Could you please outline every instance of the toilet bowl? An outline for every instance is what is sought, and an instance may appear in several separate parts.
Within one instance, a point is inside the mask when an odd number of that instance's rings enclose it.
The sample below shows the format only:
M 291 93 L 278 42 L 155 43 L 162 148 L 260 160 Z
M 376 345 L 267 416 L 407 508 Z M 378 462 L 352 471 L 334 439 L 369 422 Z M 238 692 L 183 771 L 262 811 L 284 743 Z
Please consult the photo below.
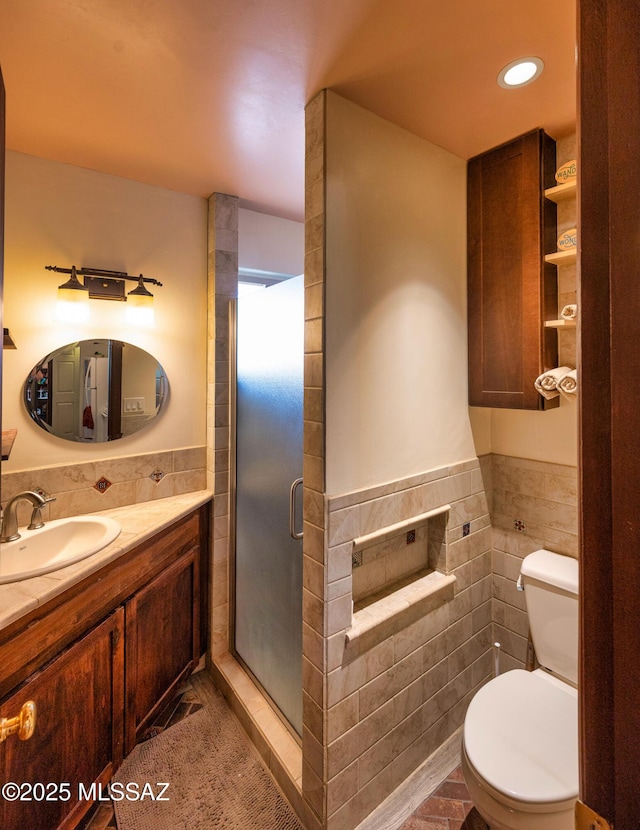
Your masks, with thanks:
M 536 654 L 542 666 L 534 671 L 514 670 L 500 675 L 481 688 L 471 701 L 465 718 L 461 755 L 462 769 L 472 801 L 492 830 L 575 830 L 575 804 L 578 794 L 578 704 L 576 687 L 578 638 L 577 607 L 578 565 L 574 559 L 545 551 L 537 551 L 524 559 L 522 570 L 526 602 Z
M 574 830 L 574 812 L 578 791 L 578 721 L 576 689 L 541 670 L 533 672 L 514 670 L 501 675 L 481 689 L 472 700 L 465 720 L 462 753 L 462 768 L 470 795 L 478 811 L 493 830 Z

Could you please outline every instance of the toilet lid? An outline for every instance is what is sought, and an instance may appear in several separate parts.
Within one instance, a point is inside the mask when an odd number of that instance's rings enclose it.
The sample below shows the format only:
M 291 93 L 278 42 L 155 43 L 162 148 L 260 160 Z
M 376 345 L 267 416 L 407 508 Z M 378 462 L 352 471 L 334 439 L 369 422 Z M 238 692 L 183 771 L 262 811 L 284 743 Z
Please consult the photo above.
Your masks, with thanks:
M 554 803 L 578 797 L 578 726 L 577 693 L 575 689 L 539 670 L 534 672 L 514 670 L 500 675 L 479 690 L 469 705 L 464 726 L 464 744 L 468 759 L 481 777 L 492 787 L 513 799 L 530 803 Z

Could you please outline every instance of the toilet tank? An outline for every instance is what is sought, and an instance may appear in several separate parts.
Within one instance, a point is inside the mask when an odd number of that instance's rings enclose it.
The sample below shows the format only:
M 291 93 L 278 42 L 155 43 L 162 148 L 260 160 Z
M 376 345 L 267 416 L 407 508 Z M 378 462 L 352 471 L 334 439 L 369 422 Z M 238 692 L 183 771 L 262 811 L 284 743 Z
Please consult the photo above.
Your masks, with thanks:
M 522 564 L 521 571 L 531 635 L 539 664 L 559 677 L 577 685 L 579 640 L 578 625 L 578 560 L 542 549 L 525 557 Z

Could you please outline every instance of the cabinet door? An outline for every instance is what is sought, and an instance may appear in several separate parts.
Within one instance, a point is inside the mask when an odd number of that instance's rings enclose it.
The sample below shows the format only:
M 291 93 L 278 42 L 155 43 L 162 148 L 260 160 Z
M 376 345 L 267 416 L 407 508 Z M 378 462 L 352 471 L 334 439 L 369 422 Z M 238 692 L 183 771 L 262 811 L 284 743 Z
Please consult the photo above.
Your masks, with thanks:
M 0 747 L 0 772 L 3 783 L 24 784 L 23 796 L 31 795 L 32 800 L 0 801 L 0 826 L 8 829 L 50 830 L 75 827 L 79 820 L 93 805 L 92 799 L 78 799 L 81 784 L 90 793 L 93 781 L 106 785 L 122 759 L 123 737 L 124 643 L 124 615 L 121 608 L 30 678 L 0 706 L 0 717 L 14 717 L 26 701 L 33 700 L 36 705 L 36 721 L 33 736 L 24 741 L 11 734 Z M 47 793 L 52 800 L 41 800 Z
M 155 716 L 170 699 L 182 679 L 195 668 L 199 654 L 199 589 L 198 548 L 194 547 L 132 597 L 126 604 L 126 681 L 125 752 L 130 752 Z
M 545 401 L 534 388 L 534 381 L 542 372 L 557 366 L 557 332 L 544 327 L 544 320 L 557 316 L 557 278 L 555 267 L 544 262 L 544 254 L 555 249 L 555 205 L 544 198 L 544 188 L 554 184 L 555 142 L 539 129 L 471 160 L 468 165 L 468 315 L 469 337 L 469 405 L 525 409 L 538 409 L 557 405 L 558 399 Z

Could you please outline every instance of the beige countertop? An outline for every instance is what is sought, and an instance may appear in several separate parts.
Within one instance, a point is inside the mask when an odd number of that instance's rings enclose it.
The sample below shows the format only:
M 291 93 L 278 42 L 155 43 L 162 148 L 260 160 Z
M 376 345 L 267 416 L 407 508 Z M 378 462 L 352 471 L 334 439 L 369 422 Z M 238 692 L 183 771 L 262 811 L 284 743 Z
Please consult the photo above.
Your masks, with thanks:
M 194 492 L 152 501 L 100 511 L 99 515 L 109 516 L 118 521 L 122 528 L 120 535 L 109 545 L 86 559 L 46 575 L 11 583 L 0 585 L 0 629 L 4 627 L 67 589 L 141 543 L 148 539 L 212 499 L 212 492 L 205 490 Z

